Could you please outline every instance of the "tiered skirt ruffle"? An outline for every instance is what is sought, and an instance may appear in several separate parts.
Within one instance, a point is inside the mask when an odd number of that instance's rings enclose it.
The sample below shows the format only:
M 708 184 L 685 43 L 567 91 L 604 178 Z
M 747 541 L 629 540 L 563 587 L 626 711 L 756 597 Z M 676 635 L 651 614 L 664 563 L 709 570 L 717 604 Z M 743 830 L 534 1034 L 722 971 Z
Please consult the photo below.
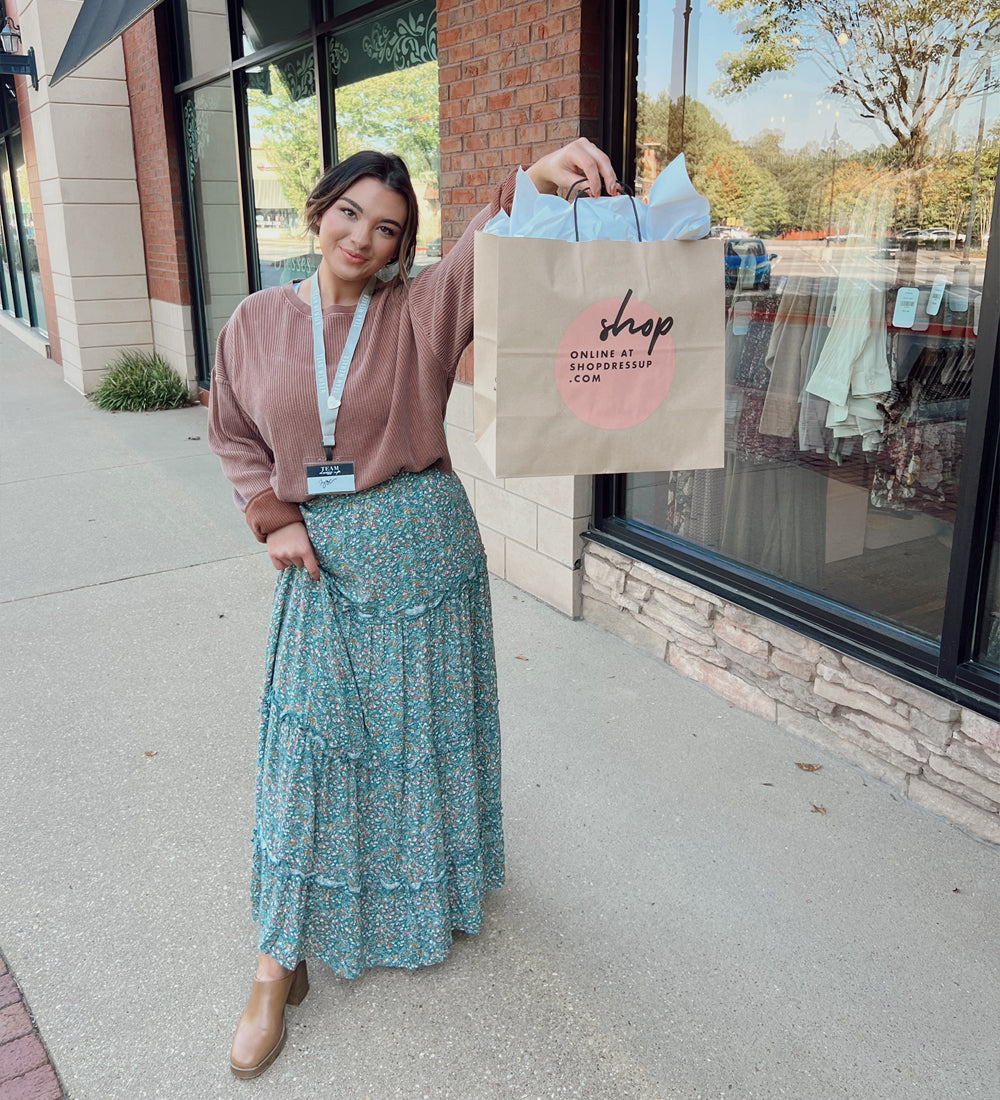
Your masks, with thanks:
M 481 924 L 484 893 L 504 883 L 500 789 L 500 743 L 488 578 L 478 529 L 463 488 L 456 476 L 433 470 L 400 475 L 364 493 L 316 498 L 303 506 L 303 515 L 321 566 L 321 580 L 313 581 L 303 569 L 284 569 L 276 587 L 261 712 L 251 897 L 254 918 L 260 926 L 259 949 L 289 968 L 311 954 L 350 978 L 375 965 L 414 967 L 440 962 L 450 949 L 453 929 L 476 932 Z

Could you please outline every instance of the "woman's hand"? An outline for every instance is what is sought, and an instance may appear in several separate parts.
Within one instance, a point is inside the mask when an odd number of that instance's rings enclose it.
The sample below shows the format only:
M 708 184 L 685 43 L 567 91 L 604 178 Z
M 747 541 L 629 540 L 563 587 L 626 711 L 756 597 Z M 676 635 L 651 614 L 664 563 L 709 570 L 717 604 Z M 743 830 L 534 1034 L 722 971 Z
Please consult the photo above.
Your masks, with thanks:
M 273 565 L 280 571 L 289 566 L 305 568 L 314 580 L 319 580 L 320 568 L 305 526 L 304 522 L 294 522 L 269 533 L 266 539 L 267 550 Z
M 585 138 L 579 138 L 568 145 L 541 158 L 527 169 L 527 173 L 538 190 L 543 193 L 555 194 L 561 189 L 567 190 L 582 177 L 586 177 L 590 196 L 599 196 L 602 192 L 602 181 L 607 194 L 619 194 L 620 186 L 610 160 L 602 150 Z

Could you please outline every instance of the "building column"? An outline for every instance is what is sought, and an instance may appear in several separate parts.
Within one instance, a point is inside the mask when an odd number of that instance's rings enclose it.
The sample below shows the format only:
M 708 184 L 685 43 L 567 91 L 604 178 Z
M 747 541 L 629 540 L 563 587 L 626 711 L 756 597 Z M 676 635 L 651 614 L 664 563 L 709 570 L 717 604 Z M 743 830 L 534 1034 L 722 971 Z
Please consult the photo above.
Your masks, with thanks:
M 153 335 L 128 98 L 121 40 L 117 39 L 53 89 L 48 82 L 81 6 L 76 0 L 25 0 L 18 16 L 24 42 L 34 46 L 40 81 L 39 91 L 24 89 L 34 140 L 37 172 L 47 234 L 47 259 L 51 276 L 64 379 L 82 393 L 95 389 L 107 363 L 123 348 L 153 349 Z

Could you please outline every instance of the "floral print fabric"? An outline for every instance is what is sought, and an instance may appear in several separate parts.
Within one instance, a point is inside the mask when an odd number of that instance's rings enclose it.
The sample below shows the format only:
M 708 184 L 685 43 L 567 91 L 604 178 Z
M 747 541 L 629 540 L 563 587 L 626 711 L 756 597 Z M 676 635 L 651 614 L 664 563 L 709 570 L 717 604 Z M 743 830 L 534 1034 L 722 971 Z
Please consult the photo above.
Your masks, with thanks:
M 260 925 L 259 948 L 288 968 L 312 954 L 347 978 L 378 965 L 413 967 L 440 962 L 449 950 L 453 929 L 479 930 L 485 891 L 502 885 L 504 873 L 500 793 L 500 742 L 488 577 L 476 522 L 458 477 L 435 470 L 401 474 L 363 493 L 313 498 L 300 507 L 323 573 L 317 583 L 301 568 L 283 569 L 276 587 L 261 708 L 251 898 L 254 918 Z

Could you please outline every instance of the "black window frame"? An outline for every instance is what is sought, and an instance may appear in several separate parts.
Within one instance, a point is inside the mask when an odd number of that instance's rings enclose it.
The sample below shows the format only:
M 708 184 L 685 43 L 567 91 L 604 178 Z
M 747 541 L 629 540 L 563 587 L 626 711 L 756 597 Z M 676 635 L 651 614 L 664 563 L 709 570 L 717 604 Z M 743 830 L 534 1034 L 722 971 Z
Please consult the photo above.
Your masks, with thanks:
M 988 247 L 957 510 L 941 635 L 937 643 L 730 559 L 624 515 L 626 475 L 600 475 L 595 478 L 593 522 L 584 537 L 668 573 L 801 634 L 995 720 L 1000 720 L 1000 671 L 976 659 L 986 602 L 992 540 L 997 525 L 1000 458 L 1000 233 L 993 233 Z M 637 91 L 639 0 L 604 0 L 605 45 L 602 139 L 621 178 L 629 178 L 634 163 Z M 1000 184 L 994 188 L 992 225 L 1000 225 Z

